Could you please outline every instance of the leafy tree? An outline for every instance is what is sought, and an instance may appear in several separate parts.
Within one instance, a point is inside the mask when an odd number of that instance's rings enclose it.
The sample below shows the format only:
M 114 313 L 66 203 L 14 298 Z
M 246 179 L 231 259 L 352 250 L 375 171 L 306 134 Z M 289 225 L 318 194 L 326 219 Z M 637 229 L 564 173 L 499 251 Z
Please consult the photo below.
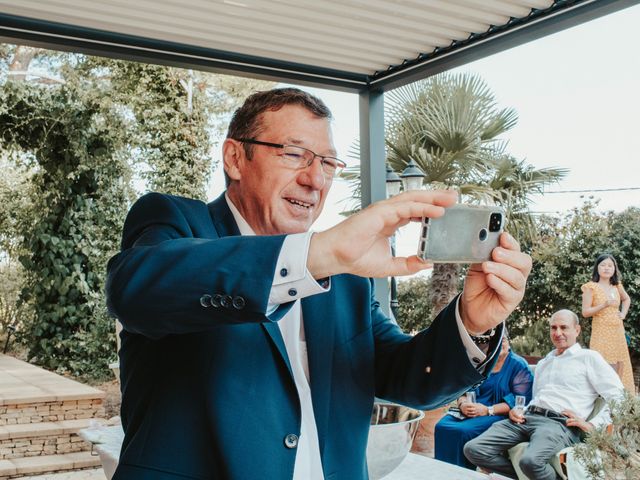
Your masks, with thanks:
M 22 339 L 28 346 L 30 359 L 51 369 L 97 378 L 108 374 L 107 364 L 115 355 L 113 321 L 107 317 L 103 292 L 106 261 L 117 251 L 124 216 L 134 196 L 133 181 L 136 171 L 153 189 L 204 199 L 204 192 L 213 163 L 210 158 L 211 134 L 238 99 L 235 93 L 268 86 L 267 82 L 249 82 L 240 88 L 238 80 L 202 75 L 171 68 L 136 64 L 10 45 L 0 50 L 0 73 L 5 79 L 0 85 L 0 158 L 26 167 L 28 171 L 21 195 L 26 201 L 12 203 L 13 211 L 0 204 L 1 249 L 12 258 L 18 257 L 24 269 L 24 281 L 21 296 L 23 322 Z M 8 182 L 6 189 L 0 182 L 0 195 L 16 196 L 18 182 Z M 209 90 L 208 77 L 215 86 L 231 85 L 232 93 Z
M 536 170 L 506 153 L 506 144 L 497 138 L 517 124 L 517 113 L 512 109 L 500 109 L 492 92 L 480 77 L 468 74 L 442 74 L 406 86 L 390 92 L 388 100 L 387 144 L 389 149 L 388 161 L 393 169 L 400 171 L 412 160 L 426 173 L 425 182 L 432 188 L 457 188 L 466 202 L 477 203 L 495 202 L 506 207 L 510 221 L 509 229 L 518 236 L 531 236 L 534 231 L 528 211 L 529 195 L 540 192 L 544 185 L 559 180 L 566 172 L 560 169 Z M 441 310 L 460 289 L 461 267 L 455 264 L 435 264 L 431 281 L 430 295 L 435 312 Z
M 149 190 L 206 200 L 205 190 L 214 166 L 212 161 L 213 133 L 222 133 L 230 114 L 244 98 L 254 91 L 270 87 L 272 83 L 160 66 L 131 62 L 120 62 L 92 57 L 87 64 L 88 70 L 109 68 L 113 95 L 132 112 L 135 118 L 134 131 L 129 140 L 135 146 L 133 158 Z
M 400 327 L 406 332 L 411 332 L 423 330 L 429 326 L 433 318 L 431 305 L 428 294 L 429 286 L 429 279 L 418 276 L 398 283 L 398 299 L 399 303 L 397 320 Z
M 125 142 L 123 120 L 110 100 L 86 79 L 68 75 L 65 84 L 47 88 L 23 82 L 7 81 L 0 90 L 0 140 L 3 148 L 30 154 L 37 168 L 31 180 L 31 203 L 21 225 L 23 236 L 20 261 L 25 270 L 25 282 L 21 298 L 32 313 L 24 321 L 25 328 L 22 333 L 29 344 L 29 358 L 52 369 L 96 376 L 102 369 L 98 361 L 113 355 L 115 344 L 102 296 L 104 266 L 109 255 L 113 254 L 118 242 L 118 231 L 124 219 L 124 206 L 128 203 L 127 183 L 113 181 L 128 176 L 128 167 L 123 157 Z
M 581 285 L 590 280 L 593 264 L 599 254 L 609 252 L 615 256 L 621 269 L 624 285 L 632 300 L 638 298 L 640 287 L 640 265 L 638 261 L 640 250 L 640 209 L 632 207 L 620 213 L 597 213 L 598 203 L 588 199 L 583 205 L 576 207 L 561 218 L 542 217 L 539 221 L 540 238 L 534 244 L 524 247 L 531 250 L 534 266 L 528 281 L 525 296 L 509 325 L 512 335 L 526 337 L 516 339 L 516 344 L 522 346 L 524 353 L 543 354 L 551 349 L 546 322 L 552 313 L 566 307 L 581 315 Z M 624 322 L 626 331 L 630 336 L 630 349 L 636 352 L 640 351 L 639 312 L 632 306 Z M 589 344 L 591 319 L 583 319 L 581 323 L 583 332 L 581 342 Z
M 567 172 L 563 169 L 536 169 L 522 161 L 517 160 L 506 152 L 506 143 L 498 138 L 516 125 L 518 114 L 511 108 L 499 108 L 492 92 L 480 77 L 468 74 L 453 74 L 445 73 L 393 90 L 386 97 L 386 129 L 387 159 L 394 171 L 402 171 L 412 159 L 425 172 L 428 188 L 456 188 L 467 203 L 495 203 L 506 207 L 509 219 L 509 230 L 520 239 L 534 238 L 536 232 L 528 208 L 531 194 L 540 193 L 545 185 L 560 180 Z M 463 272 L 460 266 L 452 264 L 435 264 L 429 294 L 435 312 L 441 310 L 460 289 Z M 351 170 L 346 176 L 354 181 L 354 189 L 359 189 L 358 171 Z

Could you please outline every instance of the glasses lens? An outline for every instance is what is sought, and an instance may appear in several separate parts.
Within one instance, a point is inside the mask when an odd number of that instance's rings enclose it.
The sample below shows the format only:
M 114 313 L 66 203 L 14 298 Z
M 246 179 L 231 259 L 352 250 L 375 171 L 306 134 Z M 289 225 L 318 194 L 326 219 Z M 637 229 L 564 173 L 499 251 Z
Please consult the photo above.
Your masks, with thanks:
M 297 169 L 302 169 L 311 165 L 317 155 L 310 150 L 301 147 L 286 145 L 283 147 L 282 159 L 289 167 Z M 345 165 L 344 162 L 333 157 L 320 157 L 322 167 L 324 172 L 327 177 L 332 177 L 340 174 Z
M 322 161 L 322 166 L 324 171 L 326 175 L 331 177 L 336 176 L 340 174 L 343 168 L 343 163 L 339 160 L 335 158 L 331 157 L 324 157 Z
M 313 152 L 310 151 L 301 147 L 286 145 L 283 150 L 282 157 L 286 164 L 294 168 L 304 168 L 313 161 L 314 156 Z

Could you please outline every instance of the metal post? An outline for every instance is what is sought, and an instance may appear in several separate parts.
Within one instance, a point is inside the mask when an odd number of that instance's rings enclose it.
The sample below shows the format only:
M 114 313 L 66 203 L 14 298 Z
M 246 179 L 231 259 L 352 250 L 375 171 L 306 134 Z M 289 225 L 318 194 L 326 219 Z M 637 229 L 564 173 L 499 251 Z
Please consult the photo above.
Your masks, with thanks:
M 359 94 L 360 141 L 361 195 L 361 204 L 363 208 L 374 202 L 386 199 L 385 170 L 384 116 L 383 91 L 364 91 Z M 386 279 L 375 279 L 375 294 L 384 312 L 389 314 L 389 285 Z

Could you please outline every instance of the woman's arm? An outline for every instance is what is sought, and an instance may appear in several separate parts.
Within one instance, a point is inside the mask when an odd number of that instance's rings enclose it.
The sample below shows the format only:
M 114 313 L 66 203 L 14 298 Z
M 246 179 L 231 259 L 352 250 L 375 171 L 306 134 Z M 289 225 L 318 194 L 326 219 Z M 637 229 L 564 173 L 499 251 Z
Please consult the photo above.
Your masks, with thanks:
M 583 317 L 587 318 L 592 316 L 599 312 L 610 305 L 611 301 L 608 300 L 601 304 L 592 307 L 593 296 L 593 292 L 586 288 L 582 295 L 582 313 Z
M 630 302 L 630 297 L 625 290 L 621 283 L 620 285 L 619 283 L 618 288 L 621 300 L 621 305 L 620 318 L 623 319 L 625 318 L 629 310 L 631 301 Z

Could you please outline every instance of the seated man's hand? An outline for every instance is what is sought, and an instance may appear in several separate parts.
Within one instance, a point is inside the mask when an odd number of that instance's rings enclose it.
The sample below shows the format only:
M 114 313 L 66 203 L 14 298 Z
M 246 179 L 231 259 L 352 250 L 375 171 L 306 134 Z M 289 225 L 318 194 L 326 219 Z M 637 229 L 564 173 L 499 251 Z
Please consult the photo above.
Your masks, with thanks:
M 585 432 L 589 432 L 594 429 L 594 425 L 578 416 L 575 412 L 569 410 L 565 410 L 560 413 L 569 417 L 565 423 L 567 427 L 576 427 L 580 429 Z
M 530 256 L 521 252 L 518 242 L 509 233 L 502 233 L 500 237 L 500 245 L 492 251 L 492 261 L 471 265 L 466 277 L 460 304 L 460 311 L 464 325 L 471 334 L 480 334 L 498 325 L 506 319 L 521 301 L 524 295 L 527 278 L 531 270 L 532 261 Z
M 509 412 L 509 417 L 512 422 L 520 424 L 525 423 L 526 421 L 523 410 L 521 409 L 512 408 Z

